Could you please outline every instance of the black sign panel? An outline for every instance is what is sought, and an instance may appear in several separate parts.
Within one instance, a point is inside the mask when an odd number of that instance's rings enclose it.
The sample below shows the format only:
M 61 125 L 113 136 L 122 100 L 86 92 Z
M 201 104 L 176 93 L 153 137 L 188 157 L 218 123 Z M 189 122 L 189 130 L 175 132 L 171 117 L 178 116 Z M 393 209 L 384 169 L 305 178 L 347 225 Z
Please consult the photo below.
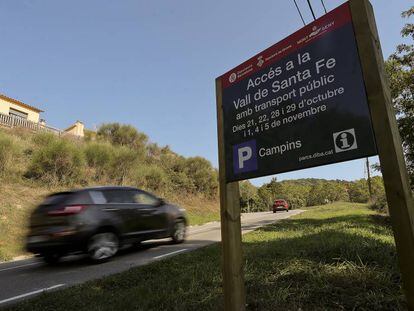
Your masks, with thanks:
M 370 116 L 349 7 L 346 3 L 230 71 L 221 77 L 226 165 L 226 180 L 233 181 L 262 176 L 359 158 L 377 154 Z

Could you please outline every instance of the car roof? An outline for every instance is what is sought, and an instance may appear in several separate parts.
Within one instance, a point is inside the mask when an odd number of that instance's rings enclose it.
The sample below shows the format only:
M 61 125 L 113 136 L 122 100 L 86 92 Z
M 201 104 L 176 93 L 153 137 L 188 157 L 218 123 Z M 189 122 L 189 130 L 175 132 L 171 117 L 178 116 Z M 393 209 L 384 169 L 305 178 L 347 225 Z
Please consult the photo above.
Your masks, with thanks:
M 134 187 L 124 186 L 96 186 L 94 187 L 86 187 L 81 189 L 73 190 L 76 191 L 94 191 L 111 190 L 138 190 L 138 189 Z
M 137 188 L 126 186 L 95 186 L 93 187 L 87 187 L 79 189 L 73 189 L 71 190 L 58 192 L 50 194 L 50 195 L 67 194 L 83 192 L 92 191 L 119 190 L 139 190 Z M 142 191 L 144 190 L 140 190 L 141 192 Z

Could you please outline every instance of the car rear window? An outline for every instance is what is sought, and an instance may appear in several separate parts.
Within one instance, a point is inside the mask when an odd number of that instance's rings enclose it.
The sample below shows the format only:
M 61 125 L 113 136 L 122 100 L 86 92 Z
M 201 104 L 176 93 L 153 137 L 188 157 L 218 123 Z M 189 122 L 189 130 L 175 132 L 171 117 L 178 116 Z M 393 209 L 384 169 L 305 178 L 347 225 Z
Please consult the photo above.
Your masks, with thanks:
M 64 192 L 60 193 L 57 193 L 50 195 L 47 197 L 45 199 L 42 204 L 43 205 L 54 205 L 62 203 L 69 199 L 70 197 L 74 195 L 74 193 L 72 192 Z
M 59 206 L 63 204 L 73 205 L 80 204 L 91 204 L 92 202 L 91 198 L 87 191 L 77 191 L 75 192 L 62 192 L 53 194 L 46 197 L 41 206 L 48 206 L 55 205 Z

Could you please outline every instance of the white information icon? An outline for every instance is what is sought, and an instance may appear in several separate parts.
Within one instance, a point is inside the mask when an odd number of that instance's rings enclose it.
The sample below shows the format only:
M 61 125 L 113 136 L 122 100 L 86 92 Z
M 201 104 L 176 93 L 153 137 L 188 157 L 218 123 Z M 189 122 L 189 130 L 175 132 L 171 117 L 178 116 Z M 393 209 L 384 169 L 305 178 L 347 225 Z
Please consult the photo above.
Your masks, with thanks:
M 333 138 L 335 147 L 335 151 L 336 153 L 357 149 L 357 143 L 356 138 L 355 131 L 352 127 L 352 129 L 342 130 L 344 131 L 333 133 Z

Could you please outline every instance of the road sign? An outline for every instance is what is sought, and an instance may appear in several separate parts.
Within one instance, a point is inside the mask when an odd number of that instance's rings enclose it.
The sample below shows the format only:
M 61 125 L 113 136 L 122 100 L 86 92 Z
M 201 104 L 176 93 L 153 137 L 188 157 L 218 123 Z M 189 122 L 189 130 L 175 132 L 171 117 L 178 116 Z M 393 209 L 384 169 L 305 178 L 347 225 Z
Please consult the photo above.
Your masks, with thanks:
M 220 77 L 222 85 L 222 107 L 223 111 L 226 172 L 226 181 L 234 181 L 317 166 L 369 156 L 377 154 L 370 115 L 358 53 L 349 5 L 345 3 L 322 17 L 248 60 Z
M 414 202 L 409 182 L 390 92 L 386 77 L 381 49 L 372 8 L 368 0 L 351 0 L 220 77 L 216 79 L 219 155 L 220 200 L 222 232 L 224 297 L 225 310 L 245 310 L 245 296 L 240 226 L 240 206 L 238 180 L 353 159 L 376 154 L 378 150 L 390 214 L 392 222 L 401 273 L 409 311 L 414 309 Z

